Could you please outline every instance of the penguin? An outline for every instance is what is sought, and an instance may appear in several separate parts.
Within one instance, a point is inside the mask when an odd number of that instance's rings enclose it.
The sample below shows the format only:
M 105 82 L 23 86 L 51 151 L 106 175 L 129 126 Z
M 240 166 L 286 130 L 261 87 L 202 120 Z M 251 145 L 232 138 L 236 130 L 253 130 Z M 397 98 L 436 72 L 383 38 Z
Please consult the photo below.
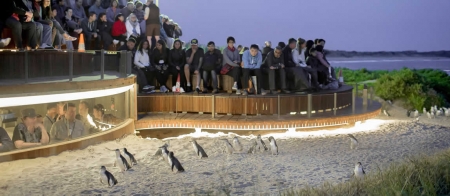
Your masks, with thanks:
M 354 149 L 357 149 L 358 141 L 352 134 L 348 134 L 348 136 L 350 139 L 350 148 L 352 149 L 356 148 Z
M 271 136 L 268 138 L 270 143 L 272 154 L 273 155 L 278 155 L 278 147 L 275 140 L 273 136 Z
M 387 103 L 392 106 L 394 104 L 390 101 L 392 100 L 387 100 Z
M 120 150 L 118 149 L 115 150 L 116 156 L 116 166 L 118 166 L 119 167 L 121 171 L 126 171 L 131 168 L 129 164 L 125 158 L 120 154 Z
M 420 117 L 419 116 L 413 120 L 413 122 L 417 122 L 415 123 L 419 122 L 419 119 Z
M 261 136 L 262 135 L 258 134 L 257 139 L 258 149 L 261 150 L 267 151 L 268 149 L 265 144 L 263 140 L 262 141 Z
M 435 117 L 435 113 L 432 113 L 430 114 L 432 119 L 436 118 Z
M 383 110 L 384 115 L 388 116 L 389 118 L 390 114 L 386 111 L 388 110 Z
M 256 153 L 257 145 L 258 145 L 256 141 L 257 140 L 253 140 L 253 144 L 252 145 L 248 151 L 248 154 L 255 154 Z
M 409 110 L 408 109 L 406 114 L 408 118 L 411 116 L 411 111 Z
M 196 156 L 200 156 L 200 158 L 206 158 L 208 157 L 206 153 L 202 147 L 193 139 L 189 142 L 191 142 L 194 148 L 195 152 L 198 155 Z
M 415 118 L 419 117 L 419 113 L 418 110 L 415 110 L 414 115 Z
M 438 116 L 442 115 L 442 111 L 440 109 L 436 111 L 436 116 Z
M 224 141 L 226 150 L 228 154 L 232 154 L 234 150 L 234 149 L 231 144 L 227 139 L 219 139 Z M 225 149 L 222 151 L 225 152 Z
M 242 151 L 243 148 L 240 142 L 239 141 L 238 137 L 236 135 L 233 139 L 233 146 L 237 148 L 237 151 Z
M 365 172 L 362 166 L 361 162 L 359 162 L 355 164 L 354 172 L 353 174 L 357 179 L 361 179 L 364 178 Z
M 169 151 L 167 149 L 168 145 L 166 144 L 158 148 L 162 149 L 161 150 L 161 156 L 162 156 L 164 160 L 168 160 Z
M 427 112 L 426 108 L 424 106 L 423 111 L 423 113 L 426 114 Z
M 171 166 L 172 171 L 174 171 L 174 167 L 176 168 L 177 172 L 183 172 L 185 171 L 181 164 L 175 156 L 174 158 L 174 154 L 173 152 L 169 152 L 168 158 L 169 158 Z
M 430 113 L 431 112 L 428 112 L 426 113 L 429 119 L 433 118 L 432 117 Z
M 445 115 L 446 117 L 450 117 L 450 108 L 445 111 Z
M 114 176 L 108 171 L 106 170 L 105 166 L 101 166 L 100 173 L 100 182 L 103 184 L 107 183 L 109 187 L 111 187 L 117 184 L 118 182 Z
M 162 153 L 162 147 L 159 147 L 154 156 L 163 156 Z M 162 146 L 165 146 L 167 149 L 168 145 L 167 143 L 166 143 Z
M 137 165 L 137 161 L 136 160 L 132 154 L 128 152 L 126 148 L 123 148 L 124 155 L 123 155 L 124 157 L 127 161 L 129 163 L 132 165 Z

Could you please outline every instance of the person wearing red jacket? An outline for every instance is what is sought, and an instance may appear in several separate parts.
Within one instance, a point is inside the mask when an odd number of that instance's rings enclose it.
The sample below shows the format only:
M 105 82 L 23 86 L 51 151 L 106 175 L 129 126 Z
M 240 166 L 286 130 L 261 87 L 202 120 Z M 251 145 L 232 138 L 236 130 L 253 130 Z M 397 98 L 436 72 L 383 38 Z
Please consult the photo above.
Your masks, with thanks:
M 112 27 L 111 34 L 114 40 L 116 40 L 120 41 L 120 45 L 122 45 L 125 43 L 127 36 L 127 30 L 124 21 L 124 17 L 123 15 L 119 13 L 116 17 L 115 21 Z

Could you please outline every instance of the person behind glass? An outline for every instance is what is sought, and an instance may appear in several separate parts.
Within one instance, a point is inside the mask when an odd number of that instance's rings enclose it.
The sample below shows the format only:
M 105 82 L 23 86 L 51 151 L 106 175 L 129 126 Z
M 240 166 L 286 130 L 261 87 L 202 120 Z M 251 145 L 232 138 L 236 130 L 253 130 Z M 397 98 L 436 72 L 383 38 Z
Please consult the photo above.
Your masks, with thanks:
M 158 40 L 156 44 L 156 46 L 152 53 L 152 61 L 153 65 L 156 70 L 156 76 L 157 80 L 160 85 L 160 92 L 166 93 L 170 91 L 169 90 L 166 86 L 169 74 L 169 55 L 170 51 L 166 46 L 166 45 L 163 40 Z
M 291 93 L 287 90 L 286 83 L 286 75 L 285 70 L 284 59 L 282 49 L 280 46 L 276 46 L 274 50 L 269 52 L 261 68 L 264 73 L 268 74 L 270 94 L 278 94 L 278 91 L 276 89 L 275 75 L 276 73 L 279 77 L 279 81 L 281 86 L 281 88 L 282 93 Z
M 318 81 L 317 70 L 312 68 L 312 67 L 307 65 L 305 57 L 306 45 L 306 43 L 304 39 L 300 38 L 298 38 L 297 44 L 297 48 L 295 48 L 292 52 L 293 60 L 297 67 L 300 67 L 303 71 L 305 75 L 306 76 L 310 75 L 311 76 L 311 80 L 310 84 L 312 88 L 312 90 L 316 91 L 320 88 L 319 85 Z
M 190 75 L 193 74 L 197 75 L 196 86 L 195 92 L 198 93 L 200 92 L 200 84 L 202 72 L 201 70 L 203 63 L 204 51 L 203 49 L 198 47 L 198 40 L 196 39 L 192 39 L 190 43 L 191 43 L 191 48 L 186 51 L 186 64 L 184 67 L 184 71 L 186 76 L 187 84 L 186 92 L 191 92 L 192 90 L 190 80 Z
M 7 152 L 14 149 L 15 148 L 13 143 L 10 137 L 6 131 L 3 127 L 0 127 L 0 153 L 3 152 Z
M 99 130 L 92 124 L 94 123 L 92 118 L 89 113 L 90 107 L 90 105 L 85 101 L 81 101 L 78 106 L 78 112 L 79 114 L 77 119 L 81 121 L 85 130 L 86 134 L 90 134 L 92 133 L 99 132 Z
M 50 103 L 48 104 L 47 105 L 47 111 L 46 115 L 43 119 L 43 124 L 45 128 L 45 129 L 50 131 L 52 126 L 56 121 L 56 119 L 58 115 L 58 108 L 57 103 Z
M 56 141 L 68 140 L 86 135 L 88 133 L 84 128 L 83 123 L 79 120 L 75 118 L 77 112 L 75 104 L 71 103 L 67 103 L 64 107 L 65 114 L 65 118 L 54 123 L 51 128 L 50 133 L 51 138 L 55 140 Z
M 210 41 L 207 46 L 208 50 L 204 55 L 203 66 L 202 65 L 203 75 L 203 89 L 202 93 L 208 93 L 209 76 L 210 74 L 213 84 L 213 89 L 212 93 L 218 93 L 218 82 L 217 75 L 216 71 L 217 67 L 220 67 L 222 62 L 222 57 L 221 51 L 215 48 L 215 43 L 211 41 Z
M 160 12 L 159 8 L 153 3 L 153 0 L 147 0 L 146 5 L 147 5 L 145 9 L 144 10 L 144 18 L 146 22 L 146 28 L 145 33 L 147 37 L 147 39 L 150 45 L 150 48 L 152 48 L 151 43 L 152 45 L 152 40 L 153 36 L 157 42 L 160 38 L 161 31 L 159 30 L 162 28 L 161 25 Z
M 111 23 L 114 23 L 117 15 L 118 14 L 120 13 L 120 9 L 118 7 L 118 2 L 117 0 L 113 0 L 111 1 L 111 5 L 110 7 L 106 9 L 106 13 L 107 21 Z
M 15 129 L 14 129 L 12 141 L 16 148 L 20 149 L 44 145 L 49 143 L 49 135 L 47 131 L 43 125 L 39 123 L 37 123 L 37 119 L 35 111 L 33 108 L 28 108 L 23 110 L 22 111 L 22 122 L 16 125 Z
M 113 43 L 113 39 L 110 33 L 112 28 L 112 23 L 111 23 L 107 21 L 107 17 L 105 13 L 101 13 L 97 22 L 98 33 L 100 36 L 103 43 L 103 48 L 104 50 L 108 50 L 111 43 Z
M 150 81 L 154 80 L 155 71 L 153 67 L 151 65 L 150 53 L 149 48 L 149 44 L 147 40 L 142 40 L 138 47 L 134 57 L 134 62 L 133 73 L 137 76 L 137 80 L 140 87 L 143 86 L 142 90 L 147 92 L 149 90 L 153 90 L 155 86 L 150 86 Z
M 78 39 L 80 34 L 82 33 L 82 29 L 78 22 L 76 18 L 72 16 L 72 8 L 68 7 L 65 11 L 65 16 L 62 20 L 64 28 L 69 34 L 69 35 Z M 72 41 L 72 44 L 74 49 L 78 49 L 78 41 Z
M 116 19 L 112 27 L 111 34 L 113 38 L 114 39 L 120 41 L 120 45 L 123 46 L 127 39 L 127 30 L 124 21 L 124 17 L 120 12 L 116 17 Z
M 127 39 L 132 35 L 140 40 L 141 32 L 139 22 L 135 14 L 133 13 L 131 13 L 128 17 L 125 23 L 126 28 L 127 32 Z
M 326 59 L 324 56 L 323 51 L 323 46 L 319 44 L 315 48 L 317 52 L 316 53 L 316 57 L 319 61 L 322 66 L 318 66 L 318 71 L 324 72 L 327 74 L 327 78 L 332 78 L 336 79 L 336 75 L 334 71 L 334 69 Z
M 262 51 L 262 55 L 263 59 L 266 59 L 268 53 L 274 50 L 275 49 L 271 48 L 271 43 L 270 41 L 266 41 L 265 44 L 265 46 Z
M 241 82 L 241 75 L 242 69 L 240 66 L 241 61 L 241 57 L 239 53 L 239 48 L 235 48 L 234 46 L 235 42 L 235 38 L 231 36 L 227 38 L 227 46 L 223 51 L 223 58 L 222 69 L 228 69 L 228 71 L 224 70 L 223 72 L 221 69 L 222 75 L 225 71 L 226 72 L 225 74 L 230 76 L 233 77 L 233 81 L 234 81 L 232 88 L 232 90 L 236 90 L 236 94 L 241 94 L 242 85 Z
M 267 93 L 265 92 L 261 92 L 261 86 L 262 74 L 260 69 L 262 64 L 262 55 L 257 44 L 253 44 L 250 46 L 250 50 L 248 50 L 243 53 L 242 62 L 242 67 L 243 79 L 244 83 L 243 84 L 243 88 L 245 89 L 242 94 L 243 95 L 248 95 L 249 91 L 249 86 L 248 82 L 250 78 L 250 75 L 255 76 L 257 77 L 256 92 L 259 94 L 264 95 Z
M 313 49 L 314 43 L 314 41 L 312 40 L 308 40 L 306 43 L 305 58 L 306 59 L 310 56 L 309 52 L 312 47 Z
M 84 37 L 86 40 L 86 46 L 85 44 L 86 50 L 90 50 L 91 49 L 90 44 L 92 39 L 96 40 L 95 41 L 95 48 L 93 49 L 100 49 L 101 38 L 99 34 L 97 32 L 97 16 L 95 12 L 90 12 L 89 15 L 89 17 L 85 19 L 81 22 L 81 26 L 83 30 Z
M 93 111 L 94 119 L 97 123 L 97 127 L 104 127 L 108 126 L 104 124 L 112 125 L 116 125 L 121 123 L 121 119 L 118 118 L 111 114 L 105 114 L 105 110 L 106 111 L 103 105 L 101 104 L 97 104 L 93 107 Z
M 178 75 L 180 76 L 180 87 L 183 87 L 183 89 L 186 89 L 186 78 L 184 70 L 184 67 L 186 63 L 186 54 L 184 50 L 182 48 L 182 44 L 181 40 L 175 40 L 174 42 L 174 46 L 169 55 L 169 71 L 172 76 L 172 85 L 175 86 L 177 81 Z

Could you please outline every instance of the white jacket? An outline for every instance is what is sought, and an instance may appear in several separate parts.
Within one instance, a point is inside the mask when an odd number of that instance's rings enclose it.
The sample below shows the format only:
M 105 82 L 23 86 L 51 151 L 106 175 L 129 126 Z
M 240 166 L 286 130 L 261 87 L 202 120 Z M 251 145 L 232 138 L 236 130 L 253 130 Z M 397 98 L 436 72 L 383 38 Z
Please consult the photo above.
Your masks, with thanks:
M 299 53 L 297 48 L 296 48 L 292 50 L 292 54 L 293 60 L 296 65 L 297 66 L 304 67 L 308 66 L 306 64 L 305 55 L 305 53 L 304 55 L 306 49 L 303 49 L 299 55 Z
M 144 51 L 144 52 L 142 55 L 140 51 L 136 51 L 134 61 L 134 65 L 135 65 L 140 68 L 142 68 L 150 66 L 150 59 L 148 53 L 148 51 Z
M 129 21 L 128 18 L 125 23 L 127 31 L 127 40 L 132 34 L 133 36 L 133 27 Z M 136 23 L 137 23 L 137 24 L 135 28 L 136 31 L 139 36 L 141 33 L 140 25 L 139 24 L 138 19 Z

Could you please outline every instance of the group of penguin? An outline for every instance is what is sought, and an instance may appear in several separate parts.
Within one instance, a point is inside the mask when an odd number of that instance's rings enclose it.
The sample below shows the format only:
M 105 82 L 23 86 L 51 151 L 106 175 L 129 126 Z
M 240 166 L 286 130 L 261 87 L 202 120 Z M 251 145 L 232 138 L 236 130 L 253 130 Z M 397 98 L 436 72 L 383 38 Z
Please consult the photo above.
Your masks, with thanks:
M 183 172 L 185 171 L 178 159 L 174 156 L 174 152 L 168 150 L 168 144 L 164 144 L 164 145 L 160 147 L 155 154 L 155 156 L 162 156 L 165 161 L 167 161 L 173 172 Z M 116 155 L 115 166 L 119 167 L 122 172 L 126 171 L 130 169 L 132 165 L 136 165 L 137 162 L 132 154 L 128 152 L 126 148 L 123 148 L 123 156 L 119 149 L 114 150 Z M 223 153 L 233 154 L 235 150 L 238 151 L 242 151 L 243 149 L 242 145 L 237 137 L 233 137 L 233 145 L 226 139 L 219 139 L 224 141 L 224 146 Z M 102 184 L 106 184 L 111 187 L 118 183 L 117 179 L 107 170 L 105 166 L 101 166 L 100 173 L 100 181 Z M 253 140 L 253 144 L 248 151 L 248 153 L 255 153 L 259 150 L 267 151 L 268 149 L 265 144 L 260 135 L 258 135 L 256 139 L 257 140 Z M 192 138 L 190 142 L 193 146 L 195 152 L 198 157 L 202 158 L 207 158 L 208 156 L 203 148 L 198 144 L 196 140 Z M 278 147 L 274 138 L 270 135 L 269 141 L 272 153 L 272 155 L 278 155 Z
M 436 106 L 431 106 L 429 112 L 424 106 L 423 110 L 423 114 L 426 114 L 429 119 L 433 119 L 437 117 L 438 116 L 445 115 L 446 117 L 450 117 L 450 108 L 444 108 L 446 107 L 439 108 L 435 105 Z M 418 110 L 407 110 L 406 115 L 408 116 L 406 117 L 411 117 L 415 118 L 415 121 L 419 121 L 420 115 Z M 387 110 L 383 110 L 384 115 L 389 116 L 387 117 L 391 116 L 388 112 Z M 392 105 L 390 101 L 387 101 L 388 103 Z

